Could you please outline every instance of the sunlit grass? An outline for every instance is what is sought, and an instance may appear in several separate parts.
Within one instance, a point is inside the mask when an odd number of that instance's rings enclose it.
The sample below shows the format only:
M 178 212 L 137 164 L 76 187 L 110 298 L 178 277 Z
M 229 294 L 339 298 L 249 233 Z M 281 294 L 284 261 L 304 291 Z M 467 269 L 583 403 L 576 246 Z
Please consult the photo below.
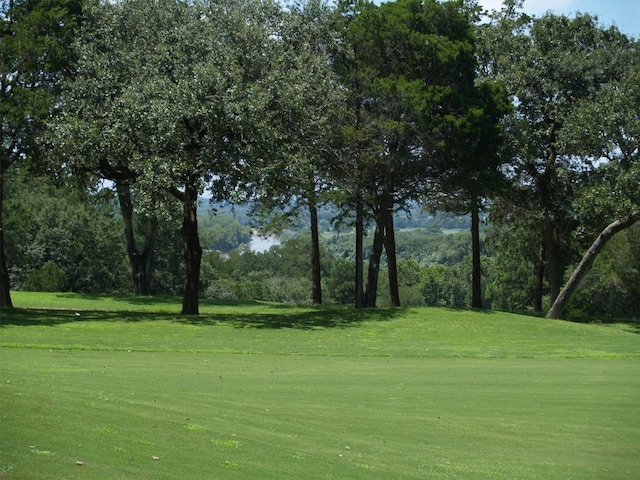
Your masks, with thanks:
M 0 315 L 0 479 L 198 479 L 213 478 L 268 479 L 298 478 L 561 479 L 632 479 L 638 472 L 637 447 L 640 443 L 640 337 L 633 325 L 586 325 L 492 312 L 421 308 L 356 311 L 350 308 L 296 308 L 273 304 L 205 304 L 200 318 L 179 317 L 179 298 L 147 299 L 46 294 L 16 294 L 17 311 Z

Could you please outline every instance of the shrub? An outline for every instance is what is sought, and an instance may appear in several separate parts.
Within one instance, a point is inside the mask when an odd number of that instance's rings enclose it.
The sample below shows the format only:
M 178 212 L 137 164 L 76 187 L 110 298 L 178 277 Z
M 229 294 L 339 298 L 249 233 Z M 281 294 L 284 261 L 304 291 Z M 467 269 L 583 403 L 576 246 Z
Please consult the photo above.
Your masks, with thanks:
M 55 292 L 66 291 L 68 288 L 68 279 L 66 275 L 60 267 L 55 262 L 49 261 L 41 268 L 32 270 L 28 275 L 25 284 L 26 291 L 41 292 Z

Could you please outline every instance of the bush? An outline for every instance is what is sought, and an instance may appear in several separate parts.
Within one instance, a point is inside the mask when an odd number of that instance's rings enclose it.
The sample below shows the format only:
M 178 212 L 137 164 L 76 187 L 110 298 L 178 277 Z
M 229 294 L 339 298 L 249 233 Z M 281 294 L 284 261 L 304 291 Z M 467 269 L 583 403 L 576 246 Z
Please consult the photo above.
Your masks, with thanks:
M 423 275 L 423 281 L 421 285 L 421 289 L 426 305 L 435 306 L 458 307 L 464 307 L 468 305 L 469 289 L 469 284 L 462 276 L 459 268 L 455 267 L 438 266 L 426 268 Z
M 626 288 L 624 283 L 614 276 L 607 276 L 596 268 L 591 271 L 583 279 L 580 285 L 572 297 L 566 309 L 566 313 L 570 316 L 575 317 L 631 318 L 637 318 L 640 310 L 640 300 Z
M 400 302 L 402 306 L 425 306 L 425 299 L 419 287 L 417 286 L 412 287 L 400 286 L 399 288 Z
M 330 273 L 323 286 L 326 293 L 325 297 L 332 303 L 343 304 L 355 304 L 355 261 L 345 260 L 336 260 L 332 266 Z
M 205 298 L 209 299 L 220 300 L 235 300 L 237 299 L 234 292 L 232 287 L 229 281 L 225 280 L 214 280 L 210 282 L 210 283 L 204 294 Z
M 68 288 L 68 279 L 66 275 L 56 263 L 49 261 L 42 267 L 31 271 L 26 278 L 25 287 L 27 291 L 38 292 L 57 292 L 66 291 Z

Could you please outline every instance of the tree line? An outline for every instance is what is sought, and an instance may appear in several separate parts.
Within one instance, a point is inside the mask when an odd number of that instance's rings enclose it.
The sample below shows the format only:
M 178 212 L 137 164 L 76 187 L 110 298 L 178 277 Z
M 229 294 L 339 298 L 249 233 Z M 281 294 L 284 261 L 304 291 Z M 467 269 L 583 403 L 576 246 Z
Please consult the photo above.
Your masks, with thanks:
M 13 287 L 18 290 L 96 293 L 131 293 L 132 285 L 117 197 L 110 188 L 94 192 L 83 192 L 71 186 L 53 186 L 49 178 L 29 176 L 25 178 L 11 178 L 7 195 L 7 250 Z M 311 292 L 309 218 L 305 215 L 278 235 L 280 243 L 265 251 L 249 251 L 253 220 L 248 206 L 214 205 L 215 213 L 206 201 L 199 208 L 199 227 L 203 256 L 199 297 L 225 302 L 264 300 L 309 305 Z M 468 216 L 428 215 L 415 208 L 409 217 L 399 214 L 396 223 L 399 292 L 404 306 L 426 305 L 448 307 L 468 307 L 471 302 L 471 246 Z M 573 318 L 632 318 L 637 315 L 640 298 L 640 228 L 638 224 L 612 239 L 568 305 L 567 312 Z M 481 230 L 483 305 L 487 308 L 521 312 L 531 312 L 533 289 L 531 276 L 523 274 L 516 279 L 510 272 L 528 270 L 531 259 L 515 256 L 494 243 L 501 237 L 492 224 L 484 224 Z M 318 210 L 323 303 L 354 305 L 353 273 L 355 267 L 354 232 L 351 226 L 337 227 L 329 221 L 336 215 L 333 208 L 322 207 Z M 175 295 L 181 293 L 183 271 L 180 248 L 180 234 L 172 218 L 159 222 L 150 262 L 151 276 L 149 295 Z M 381 276 L 377 297 L 377 305 L 390 306 L 387 276 Z M 380 269 L 387 270 L 384 253 Z M 369 226 L 366 238 L 371 238 L 374 230 Z M 546 295 L 543 308 L 551 306 Z
M 308 219 L 312 303 L 323 302 L 318 207 L 329 202 L 336 208 L 335 221 L 355 231 L 351 289 L 356 307 L 375 307 L 381 266 L 384 260 L 390 306 L 402 304 L 394 216 L 412 205 L 470 215 L 470 306 L 484 307 L 480 220 L 489 217 L 504 285 L 529 284 L 523 299 L 542 312 L 544 298 L 549 298 L 549 317 L 559 317 L 579 282 L 612 237 L 640 220 L 638 149 L 638 42 L 588 14 L 525 16 L 521 1 L 506 0 L 499 11 L 483 12 L 474 1 L 399 0 L 378 5 L 360 0 L 329 4 L 316 0 L 284 5 L 266 0 L 141 1 L 18 0 L 3 4 L 0 54 L 2 58 L 0 196 L 4 200 L 6 181 L 38 173 L 96 196 L 105 183 L 116 193 L 135 293 L 149 293 L 152 282 L 151 259 L 161 227 L 179 222 L 183 273 L 183 314 L 197 314 L 204 261 L 197 207 L 204 192 L 218 201 L 252 202 L 253 217 L 278 229 L 304 211 Z M 0 203 L 0 306 L 11 306 L 8 251 L 5 243 L 4 203 Z

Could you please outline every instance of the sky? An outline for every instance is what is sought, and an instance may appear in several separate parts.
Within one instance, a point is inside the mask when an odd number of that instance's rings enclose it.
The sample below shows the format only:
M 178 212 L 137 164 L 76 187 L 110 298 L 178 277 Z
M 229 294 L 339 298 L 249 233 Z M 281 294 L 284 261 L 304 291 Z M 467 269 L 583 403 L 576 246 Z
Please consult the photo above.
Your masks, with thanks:
M 640 0 L 524 0 L 524 12 L 538 16 L 550 11 L 554 13 L 567 15 L 571 17 L 576 12 L 587 13 L 597 16 L 600 23 L 605 26 L 616 25 L 624 34 L 640 39 Z M 480 4 L 487 9 L 500 9 L 502 5 L 502 0 L 479 0 Z

